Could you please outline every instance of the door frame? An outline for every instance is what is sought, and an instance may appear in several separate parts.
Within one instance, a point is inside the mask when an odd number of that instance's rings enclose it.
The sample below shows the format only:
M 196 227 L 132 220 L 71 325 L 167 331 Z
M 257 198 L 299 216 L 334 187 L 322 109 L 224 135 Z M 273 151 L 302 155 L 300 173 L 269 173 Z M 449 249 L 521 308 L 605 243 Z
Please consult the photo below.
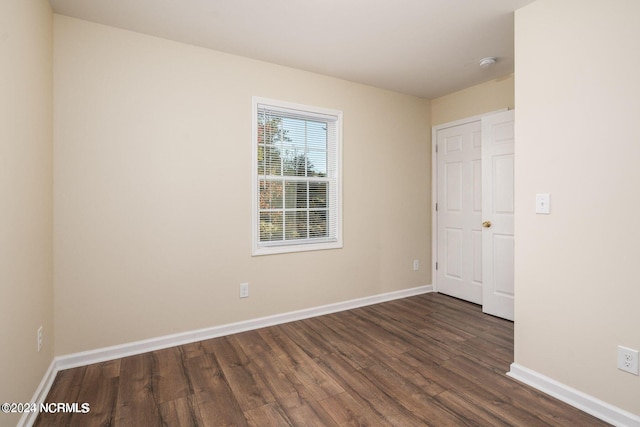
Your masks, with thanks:
M 438 260 L 438 228 L 436 207 L 438 198 L 438 190 L 437 143 L 437 135 L 438 131 L 452 127 L 468 124 L 473 122 L 480 121 L 483 117 L 502 112 L 508 111 L 508 107 L 497 110 L 437 125 L 432 127 L 431 149 L 432 171 L 431 198 L 431 223 L 432 228 L 431 232 L 432 238 L 432 287 L 434 292 L 438 292 L 437 273 L 436 267 Z

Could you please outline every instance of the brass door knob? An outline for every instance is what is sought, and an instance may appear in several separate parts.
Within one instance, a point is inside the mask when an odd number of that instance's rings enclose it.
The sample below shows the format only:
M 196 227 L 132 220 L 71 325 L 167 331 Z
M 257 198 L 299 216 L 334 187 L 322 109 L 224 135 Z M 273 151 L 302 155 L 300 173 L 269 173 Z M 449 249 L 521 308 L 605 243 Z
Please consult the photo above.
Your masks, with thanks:
M 489 221 L 484 221 L 482 224 L 483 227 L 486 228 L 490 228 L 492 225 L 493 224 Z

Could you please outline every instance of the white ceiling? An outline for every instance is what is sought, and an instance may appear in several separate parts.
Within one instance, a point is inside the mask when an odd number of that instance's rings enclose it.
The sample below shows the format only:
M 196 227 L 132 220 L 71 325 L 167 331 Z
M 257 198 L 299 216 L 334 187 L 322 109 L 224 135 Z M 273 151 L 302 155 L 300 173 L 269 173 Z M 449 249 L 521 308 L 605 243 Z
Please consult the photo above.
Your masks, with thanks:
M 534 0 L 50 0 L 54 12 L 103 24 L 327 75 L 426 98 L 433 98 L 512 73 L 514 68 L 513 39 L 513 11 Z M 487 56 L 497 56 L 497 63 L 488 69 L 481 69 L 478 65 L 480 59 Z

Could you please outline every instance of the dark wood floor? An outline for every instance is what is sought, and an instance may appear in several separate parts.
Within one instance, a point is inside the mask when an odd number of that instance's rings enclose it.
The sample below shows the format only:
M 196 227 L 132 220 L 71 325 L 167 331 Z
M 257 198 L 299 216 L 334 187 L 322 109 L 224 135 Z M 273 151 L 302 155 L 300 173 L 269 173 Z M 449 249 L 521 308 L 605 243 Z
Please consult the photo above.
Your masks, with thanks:
M 88 414 L 40 414 L 36 426 L 342 426 L 541 426 L 601 426 L 607 424 L 505 376 L 512 361 L 513 347 L 513 324 L 481 313 L 479 306 L 433 293 L 153 352 L 59 372 L 47 400 L 51 402 L 89 402 L 91 410 Z

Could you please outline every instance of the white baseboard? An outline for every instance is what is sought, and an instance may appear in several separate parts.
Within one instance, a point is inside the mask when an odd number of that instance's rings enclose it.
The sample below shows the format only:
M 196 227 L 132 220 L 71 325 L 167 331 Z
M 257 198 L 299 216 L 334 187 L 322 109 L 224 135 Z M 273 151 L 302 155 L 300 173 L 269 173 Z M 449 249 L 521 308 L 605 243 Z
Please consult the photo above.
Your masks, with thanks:
M 566 403 L 579 409 L 615 426 L 626 427 L 640 427 L 640 416 L 631 413 L 616 407 L 587 394 L 575 389 L 513 362 L 507 375 L 517 380 L 535 388 Z
M 49 392 L 58 371 L 55 358 L 51 363 L 29 403 L 34 403 L 40 406 L 40 404 L 44 402 Z M 37 410 L 36 412 L 23 413 L 16 427 L 27 427 L 32 426 L 36 419 L 38 414 Z
M 199 341 L 304 319 L 408 297 L 433 292 L 432 284 L 418 287 L 397 291 L 326 305 L 229 324 L 196 330 L 139 341 L 57 357 L 53 360 L 34 395 L 30 402 L 38 404 L 43 403 L 51 388 L 58 371 L 71 368 L 115 359 Z M 24 413 L 16 427 L 31 427 L 37 418 L 37 413 Z
M 434 291 L 432 285 L 428 285 L 407 289 L 326 305 L 244 321 L 170 335 L 72 354 L 57 357 L 55 361 L 57 370 L 61 370 L 115 359 L 204 340 L 246 331 L 290 322 L 379 303 L 426 293 Z
M 433 285 L 428 285 L 397 291 L 270 316 L 229 324 L 180 333 L 57 357 L 53 360 L 30 402 L 41 404 L 46 399 L 58 371 L 71 368 L 115 359 L 204 340 L 333 313 L 393 300 L 433 292 Z M 640 417 L 609 404 L 520 365 L 513 363 L 507 375 L 603 420 L 616 426 L 640 427 Z M 24 413 L 16 427 L 30 427 L 36 421 L 37 413 Z

